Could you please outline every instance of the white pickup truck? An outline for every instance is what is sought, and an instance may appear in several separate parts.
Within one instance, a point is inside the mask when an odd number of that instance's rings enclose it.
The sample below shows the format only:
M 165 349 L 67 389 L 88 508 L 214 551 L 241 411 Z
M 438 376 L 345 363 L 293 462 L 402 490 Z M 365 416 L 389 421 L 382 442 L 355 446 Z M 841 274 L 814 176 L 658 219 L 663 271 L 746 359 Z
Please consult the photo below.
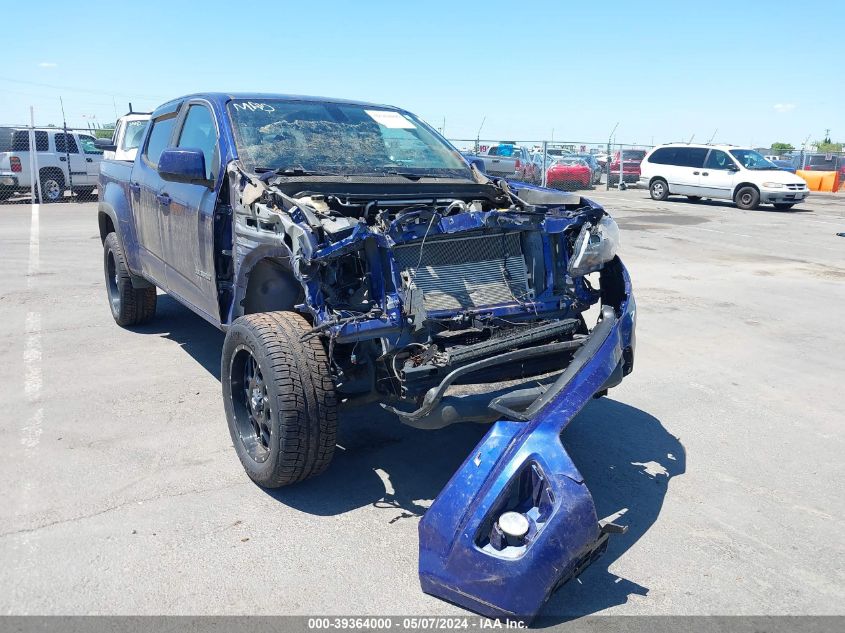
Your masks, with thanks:
M 103 151 L 95 145 L 95 139 L 92 135 L 59 128 L 35 129 L 34 134 L 38 175 L 42 197 L 45 202 L 57 201 L 63 198 L 65 191 L 71 189 L 82 196 L 91 196 L 97 184 Z M 28 192 L 33 181 L 30 159 L 30 129 L 17 129 L 12 132 L 10 151 L 0 152 L 0 201 L 21 192 Z
M 150 118 L 150 113 L 129 113 L 119 118 L 117 122 L 111 139 L 97 139 L 96 146 L 104 151 L 104 159 L 109 160 L 134 161 L 146 127 Z

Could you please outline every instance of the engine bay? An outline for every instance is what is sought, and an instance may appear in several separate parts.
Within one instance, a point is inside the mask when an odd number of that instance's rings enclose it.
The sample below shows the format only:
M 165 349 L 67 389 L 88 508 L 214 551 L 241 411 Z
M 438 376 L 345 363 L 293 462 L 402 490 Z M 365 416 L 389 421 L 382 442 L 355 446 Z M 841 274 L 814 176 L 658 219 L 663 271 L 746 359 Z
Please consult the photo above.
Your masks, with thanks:
M 503 181 L 451 185 L 378 187 L 357 184 L 342 191 L 337 182 L 279 177 L 257 178 L 242 171 L 233 171 L 234 249 L 240 261 L 253 249 L 268 241 L 283 248 L 280 263 L 301 286 L 302 294 L 294 309 L 307 315 L 314 326 L 305 337 L 323 337 L 329 353 L 336 389 L 343 398 L 415 405 L 452 372 L 478 363 L 485 365 L 454 379 L 455 384 L 523 378 L 562 369 L 589 330 L 582 313 L 601 299 L 603 290 L 585 276 L 590 272 L 600 272 L 613 259 L 618 241 L 614 224 L 601 207 L 579 196 L 524 186 L 516 191 Z M 510 363 L 489 362 L 514 351 L 536 349 L 545 353 L 517 355 Z M 599 263 L 591 262 L 589 253 L 607 245 Z M 585 260 L 586 267 L 573 267 L 576 257 Z

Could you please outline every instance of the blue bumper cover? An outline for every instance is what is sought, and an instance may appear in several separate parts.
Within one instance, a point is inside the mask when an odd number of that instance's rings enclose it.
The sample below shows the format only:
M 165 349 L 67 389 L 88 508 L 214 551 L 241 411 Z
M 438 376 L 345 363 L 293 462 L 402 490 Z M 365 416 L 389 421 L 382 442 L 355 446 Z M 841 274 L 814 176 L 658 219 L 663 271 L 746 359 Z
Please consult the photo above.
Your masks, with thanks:
M 619 383 L 626 361 L 633 362 L 635 307 L 629 279 L 625 273 L 626 298 L 617 311 L 605 306 L 602 319 L 593 331 L 589 343 L 577 352 L 564 376 L 561 388 L 527 421 L 498 420 L 443 489 L 419 523 L 419 575 L 423 591 L 489 617 L 533 620 L 553 591 L 580 572 L 606 550 L 608 535 L 599 523 L 593 499 L 580 474 L 561 444 L 560 433 L 598 390 Z M 504 535 L 497 522 L 502 513 L 515 510 L 528 519 L 529 531 L 519 539 Z

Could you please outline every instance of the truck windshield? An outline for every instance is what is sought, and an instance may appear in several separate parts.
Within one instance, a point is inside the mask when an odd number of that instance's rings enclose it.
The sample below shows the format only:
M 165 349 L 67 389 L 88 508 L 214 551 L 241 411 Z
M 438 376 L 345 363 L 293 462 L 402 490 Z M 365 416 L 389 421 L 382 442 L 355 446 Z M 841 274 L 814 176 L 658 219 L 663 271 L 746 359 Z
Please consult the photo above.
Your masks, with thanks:
M 258 101 L 233 100 L 228 105 L 239 156 L 245 167 L 252 171 L 271 171 L 288 172 L 292 175 L 399 175 L 413 177 L 453 177 L 471 179 L 472 175 L 465 160 L 439 136 L 413 116 L 393 110 L 376 107 L 313 101 L 271 99 Z

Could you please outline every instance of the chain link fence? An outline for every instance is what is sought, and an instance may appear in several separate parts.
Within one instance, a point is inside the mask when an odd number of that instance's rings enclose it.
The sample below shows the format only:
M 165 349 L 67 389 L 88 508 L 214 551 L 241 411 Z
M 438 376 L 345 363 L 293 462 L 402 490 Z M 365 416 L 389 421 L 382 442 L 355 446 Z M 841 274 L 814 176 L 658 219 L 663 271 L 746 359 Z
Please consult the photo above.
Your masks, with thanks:
M 652 146 L 589 141 L 533 140 L 478 138 L 451 138 L 451 143 L 488 175 L 564 190 L 579 190 L 621 188 L 638 185 L 641 161 Z M 103 159 L 103 151 L 94 145 L 95 138 L 112 138 L 113 126 L 64 127 L 51 124 L 39 126 L 33 123 L 0 124 L 0 202 L 33 199 L 43 203 L 95 200 L 100 163 Z M 840 172 L 840 182 L 845 183 L 845 152 L 822 152 L 811 146 L 786 151 L 782 148 L 755 148 L 782 168 L 791 171 L 813 171 Z
M 84 128 L 49 125 L 39 127 L 33 123 L 0 124 L 0 202 L 28 201 L 33 200 L 43 203 L 50 203 L 92 200 L 96 198 L 96 190 L 103 153 L 95 144 L 95 138 L 111 138 L 112 132 L 111 128 L 89 127 Z

